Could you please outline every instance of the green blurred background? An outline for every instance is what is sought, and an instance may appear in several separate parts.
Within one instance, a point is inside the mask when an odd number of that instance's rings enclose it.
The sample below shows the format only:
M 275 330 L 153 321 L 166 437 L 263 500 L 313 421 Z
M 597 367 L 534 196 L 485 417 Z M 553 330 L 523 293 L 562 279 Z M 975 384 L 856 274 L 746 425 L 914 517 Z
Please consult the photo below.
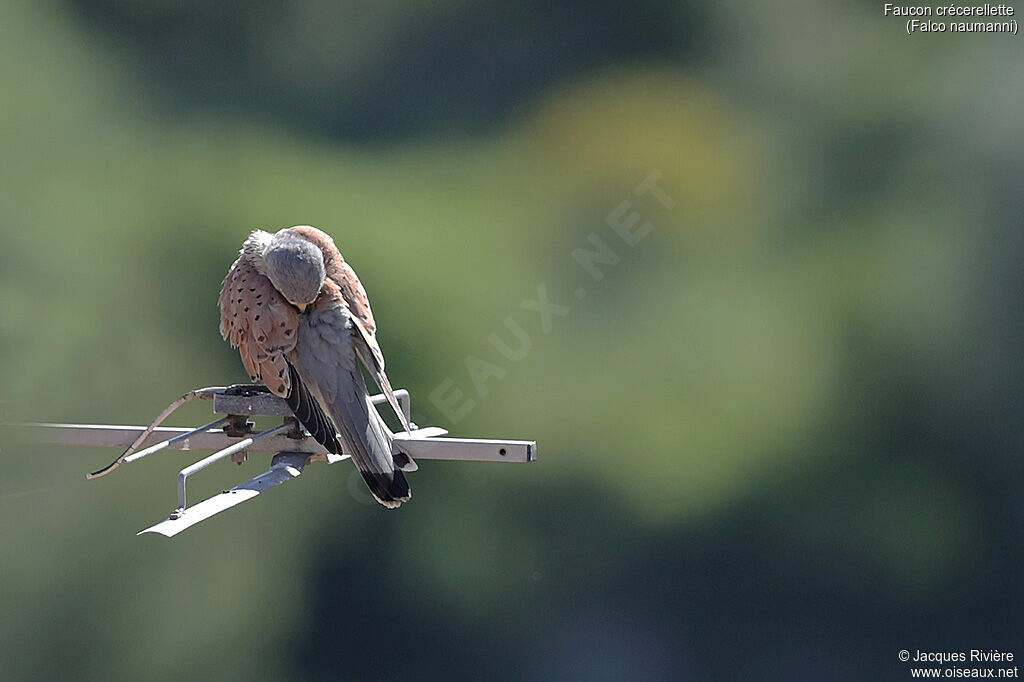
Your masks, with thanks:
M 468 2 L 8 0 L 0 5 L 0 237 L 0 421 L 147 423 L 173 398 L 194 387 L 246 380 L 237 354 L 218 338 L 216 298 L 220 282 L 249 229 L 313 224 L 331 233 L 370 291 L 393 383 L 411 389 L 417 422 L 450 427 L 453 435 L 537 439 L 541 458 L 532 466 L 427 462 L 411 479 L 415 499 L 395 514 L 361 503 L 350 491 L 349 464 L 313 467 L 299 480 L 169 540 L 134 535 L 173 507 L 173 476 L 191 455 L 171 453 L 88 484 L 82 474 L 111 460 L 112 450 L 39 447 L 4 432 L 0 487 L 0 676 L 3 680 L 212 679 L 906 679 L 897 650 L 995 648 L 1021 653 L 1022 435 L 1024 80 L 1021 41 L 1009 35 L 909 35 L 874 2 Z M 242 470 L 224 464 L 196 481 L 201 496 L 264 470 L 266 455 L 254 455 Z M 606 221 L 624 200 L 654 228 L 629 248 Z M 598 236 L 621 260 L 595 282 L 572 256 Z M 531 339 L 525 358 L 505 360 L 487 339 L 493 333 L 513 344 L 510 317 Z M 443 386 L 476 403 L 456 424 L 428 396 Z M 541 287 L 561 306 L 550 327 L 523 305 Z M 633 192 L 654 170 L 675 206 Z M 199 424 L 212 418 L 207 402 L 184 409 L 174 424 Z M 502 374 L 475 386 L 466 362 Z

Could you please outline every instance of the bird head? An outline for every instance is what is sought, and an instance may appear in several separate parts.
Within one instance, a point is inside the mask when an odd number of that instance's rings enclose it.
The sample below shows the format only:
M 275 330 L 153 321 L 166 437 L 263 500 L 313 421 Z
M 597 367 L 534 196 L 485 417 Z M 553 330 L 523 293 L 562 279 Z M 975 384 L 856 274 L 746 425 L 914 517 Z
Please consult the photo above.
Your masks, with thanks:
M 325 279 L 325 268 L 322 254 L 319 248 L 310 242 L 289 234 L 277 233 L 270 241 L 263 253 L 264 269 L 267 276 L 278 291 L 293 305 L 302 311 L 317 298 Z

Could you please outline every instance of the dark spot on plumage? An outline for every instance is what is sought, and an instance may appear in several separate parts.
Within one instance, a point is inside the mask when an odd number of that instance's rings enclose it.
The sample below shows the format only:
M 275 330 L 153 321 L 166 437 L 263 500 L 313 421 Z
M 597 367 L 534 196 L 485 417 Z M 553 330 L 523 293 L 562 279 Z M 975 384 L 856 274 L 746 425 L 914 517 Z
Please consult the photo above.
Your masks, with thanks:
M 238 289 L 238 293 L 242 293 L 243 289 L 244 288 L 239 287 Z
M 249 289 L 251 293 L 252 292 L 255 292 L 255 288 L 254 287 Z
M 280 328 L 281 326 L 282 328 L 286 326 L 286 322 L 282 321 L 280 324 Z
M 282 369 L 279 370 L 278 375 L 279 377 L 283 377 L 284 371 L 283 367 Z
M 257 314 L 254 319 L 254 320 L 258 321 L 260 319 L 260 315 Z
M 244 312 L 249 312 L 249 307 L 245 307 L 244 310 Z
M 287 336 L 291 336 L 293 332 L 293 330 L 292 329 L 288 329 L 285 331 L 285 335 Z
M 285 385 L 282 383 L 278 385 L 277 391 L 280 393 L 285 391 Z

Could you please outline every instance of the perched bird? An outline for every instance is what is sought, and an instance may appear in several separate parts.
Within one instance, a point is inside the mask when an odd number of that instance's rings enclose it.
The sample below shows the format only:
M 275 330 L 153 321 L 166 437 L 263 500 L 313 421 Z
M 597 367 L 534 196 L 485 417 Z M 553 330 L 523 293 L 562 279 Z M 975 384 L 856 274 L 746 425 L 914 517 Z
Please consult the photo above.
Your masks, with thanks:
M 392 455 L 392 433 L 371 403 L 359 362 L 363 364 L 384 393 L 407 431 L 411 428 L 398 403 L 384 370 L 384 358 L 375 336 L 376 326 L 365 290 L 329 235 L 311 226 L 295 226 L 272 234 L 256 229 L 249 234 L 222 284 L 219 300 L 221 336 L 239 350 L 243 364 L 254 381 L 262 381 L 271 392 L 286 399 L 293 412 L 310 434 L 330 452 L 349 454 L 376 499 L 387 508 L 395 508 L 412 496 L 403 471 L 415 471 L 415 463 L 405 454 Z

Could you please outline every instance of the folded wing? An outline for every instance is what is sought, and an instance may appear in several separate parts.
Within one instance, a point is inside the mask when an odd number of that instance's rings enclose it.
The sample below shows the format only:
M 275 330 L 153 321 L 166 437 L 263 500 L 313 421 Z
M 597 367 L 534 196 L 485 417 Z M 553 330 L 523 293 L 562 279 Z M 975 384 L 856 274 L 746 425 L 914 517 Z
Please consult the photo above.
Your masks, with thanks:
M 276 289 L 267 277 L 256 270 L 251 253 L 244 248 L 224 279 L 219 297 L 221 336 L 238 349 L 244 366 L 254 381 L 261 381 L 275 394 L 286 399 L 296 417 L 312 436 L 330 452 L 340 454 L 341 450 L 331 423 L 286 357 L 295 348 L 298 335 L 298 314 Z
M 375 335 L 376 325 L 365 289 L 352 268 L 343 258 L 330 236 L 318 229 L 308 226 L 297 226 L 288 230 L 317 245 L 323 254 L 327 278 L 335 284 L 350 313 L 352 322 L 359 333 L 355 346 L 356 353 L 392 407 L 406 432 L 411 431 L 411 425 L 400 406 L 386 373 L 384 357 Z
M 356 346 L 361 340 L 346 305 L 332 283 L 328 282 L 321 297 L 300 320 L 298 345 L 290 356 L 302 381 L 317 398 L 334 423 L 342 449 L 350 455 L 376 498 L 385 506 L 393 509 L 412 496 L 402 471 L 396 469 L 391 452 L 391 434 L 372 404 L 358 363 Z

